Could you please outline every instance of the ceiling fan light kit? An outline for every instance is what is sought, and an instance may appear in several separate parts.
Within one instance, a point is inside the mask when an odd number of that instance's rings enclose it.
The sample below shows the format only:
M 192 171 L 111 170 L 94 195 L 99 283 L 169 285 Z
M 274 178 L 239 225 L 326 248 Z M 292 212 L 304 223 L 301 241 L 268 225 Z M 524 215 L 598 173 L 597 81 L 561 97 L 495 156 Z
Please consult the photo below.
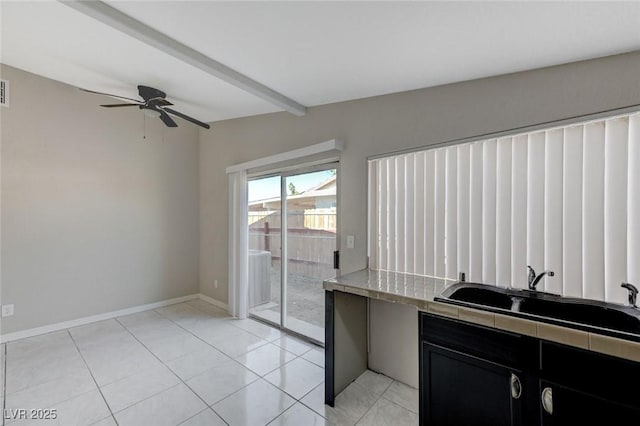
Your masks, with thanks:
M 150 118 L 159 118 L 161 117 L 161 113 L 158 111 L 152 109 L 144 108 L 140 108 L 143 109 L 145 115 Z
M 168 107 L 174 105 L 166 99 L 166 94 L 162 91 L 148 86 L 138 85 L 138 92 L 143 101 L 125 97 L 84 89 L 80 89 L 89 93 L 107 96 L 126 101 L 128 103 L 99 105 L 102 107 L 111 108 L 136 106 L 143 111 L 146 116 L 152 118 L 158 118 L 168 127 L 178 127 L 177 123 L 169 116 L 169 114 L 183 119 L 206 129 L 210 129 L 210 125 Z

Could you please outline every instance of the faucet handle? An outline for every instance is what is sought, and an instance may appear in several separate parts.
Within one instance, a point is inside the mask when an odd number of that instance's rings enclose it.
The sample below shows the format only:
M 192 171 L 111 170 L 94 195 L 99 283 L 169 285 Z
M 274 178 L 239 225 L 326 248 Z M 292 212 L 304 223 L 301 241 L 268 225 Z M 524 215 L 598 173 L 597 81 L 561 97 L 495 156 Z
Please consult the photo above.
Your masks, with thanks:
M 633 285 L 629 283 L 623 283 L 622 282 L 621 287 L 627 289 L 628 293 L 628 301 L 630 306 L 637 307 L 636 303 L 637 297 L 639 290 Z

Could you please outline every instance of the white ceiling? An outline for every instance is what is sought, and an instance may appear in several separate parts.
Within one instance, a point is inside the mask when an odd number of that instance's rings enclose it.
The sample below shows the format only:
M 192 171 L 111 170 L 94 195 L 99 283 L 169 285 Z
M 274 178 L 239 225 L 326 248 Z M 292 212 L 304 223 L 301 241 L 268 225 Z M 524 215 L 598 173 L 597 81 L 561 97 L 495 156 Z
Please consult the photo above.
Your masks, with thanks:
M 149 1 L 108 1 L 110 5 L 157 30 L 306 106 L 311 106 L 408 90 L 593 58 L 640 49 L 640 2 L 273 2 Z M 164 90 L 177 109 L 205 121 L 213 121 L 281 110 L 262 100 L 58 2 L 3 2 L 2 6 L 2 42 L 1 61 L 6 64 L 80 87 L 137 98 L 136 84 L 144 84 Z

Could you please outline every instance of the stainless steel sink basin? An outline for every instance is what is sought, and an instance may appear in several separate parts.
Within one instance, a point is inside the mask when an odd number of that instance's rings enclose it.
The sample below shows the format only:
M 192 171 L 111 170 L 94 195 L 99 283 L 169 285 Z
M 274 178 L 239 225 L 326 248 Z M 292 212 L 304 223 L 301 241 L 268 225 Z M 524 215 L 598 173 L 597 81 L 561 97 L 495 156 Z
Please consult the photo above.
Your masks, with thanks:
M 568 322 L 617 331 L 636 334 L 640 334 L 640 309 L 628 306 L 585 299 L 571 298 L 536 291 L 509 289 L 482 284 L 462 282 L 453 285 L 445 290 L 436 300 L 446 302 L 507 312 L 511 314 L 538 319 Z

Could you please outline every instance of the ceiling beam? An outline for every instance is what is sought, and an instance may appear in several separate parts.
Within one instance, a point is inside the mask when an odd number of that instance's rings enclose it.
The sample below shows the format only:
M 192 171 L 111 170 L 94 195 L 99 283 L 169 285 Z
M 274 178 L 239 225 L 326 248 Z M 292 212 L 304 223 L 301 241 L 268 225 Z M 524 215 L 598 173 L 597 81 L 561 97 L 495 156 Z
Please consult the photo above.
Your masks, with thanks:
M 306 107 L 264 85 L 193 49 L 138 21 L 101 1 L 58 0 L 62 3 L 113 28 L 125 33 L 137 39 L 230 84 L 254 95 L 297 116 L 303 116 L 306 112 Z

